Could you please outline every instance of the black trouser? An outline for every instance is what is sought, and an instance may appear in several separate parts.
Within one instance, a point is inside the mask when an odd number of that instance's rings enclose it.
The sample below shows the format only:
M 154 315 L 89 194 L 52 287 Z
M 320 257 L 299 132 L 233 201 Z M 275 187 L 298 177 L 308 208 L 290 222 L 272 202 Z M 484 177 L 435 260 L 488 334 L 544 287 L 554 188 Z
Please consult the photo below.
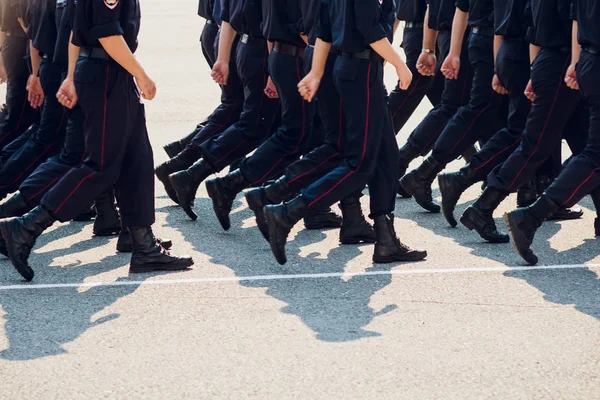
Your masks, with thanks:
M 432 155 L 439 163 L 446 164 L 454 160 L 477 141 L 481 139 L 487 140 L 497 131 L 494 124 L 489 121 L 495 121 L 503 97 L 493 90 L 491 85 L 494 74 L 493 41 L 493 36 L 482 35 L 471 32 L 469 39 L 468 52 L 471 66 L 473 70 L 473 78 L 469 103 L 460 108 L 448 123 L 434 144 Z
M 64 68 L 55 64 L 50 59 L 44 59 L 41 63 L 39 73 L 41 83 L 45 97 L 39 127 L 24 145 L 7 160 L 0 172 L 0 193 L 11 193 L 17 190 L 19 186 L 37 166 L 58 152 L 62 146 L 66 130 L 67 120 L 67 110 L 57 101 L 56 94 L 61 85 Z
M 546 191 L 547 196 L 564 207 L 570 207 L 574 205 L 586 195 L 590 193 L 600 185 L 600 83 L 598 79 L 600 72 L 600 56 L 589 53 L 584 50 L 577 65 L 577 79 L 581 90 L 588 103 L 590 115 L 589 135 L 585 149 L 578 155 L 571 159 L 559 176 Z
M 233 124 L 238 121 L 243 108 L 244 89 L 236 69 L 236 64 L 235 57 L 230 57 L 229 69 L 229 73 L 227 81 L 225 85 L 221 85 L 221 103 L 206 120 L 202 129 L 199 131 L 185 150 L 197 149 L 203 143 L 212 137 L 221 133 Z M 214 48 L 213 53 L 218 54 L 219 35 L 218 34 L 213 44 Z M 239 40 L 237 36 L 232 45 L 232 55 L 235 55 Z
M 50 158 L 40 165 L 19 187 L 20 192 L 27 204 L 32 208 L 38 205 L 45 194 L 72 168 L 79 166 L 83 162 L 85 154 L 85 144 L 83 130 L 83 113 L 80 106 L 78 105 L 69 111 L 66 133 L 63 149 L 59 154 Z
M 7 34 L 4 44 L 1 50 L 4 64 L 7 75 L 7 90 L 6 95 L 7 115 L 4 121 L 4 124 L 0 125 L 0 148 L 7 145 L 28 129 L 39 115 L 30 105 L 28 99 L 28 94 L 26 87 L 30 72 L 25 56 L 27 51 L 28 41 L 25 37 L 17 36 L 13 34 Z
M 240 42 L 237 47 L 236 58 L 237 71 L 244 87 L 244 105 L 239 121 L 232 125 L 219 135 L 212 137 L 199 146 L 204 159 L 219 171 L 257 148 L 271 132 L 271 127 L 275 118 L 279 104 L 278 100 L 268 98 L 264 92 L 268 76 L 267 62 L 268 58 L 268 52 L 266 40 L 258 38 L 250 38 L 247 43 Z
M 80 104 L 84 114 L 84 127 L 86 158 L 80 167 L 73 168 L 48 191 L 41 200 L 41 205 L 60 221 L 69 221 L 91 204 L 97 196 L 114 184 L 123 224 L 127 226 L 144 227 L 152 225 L 155 219 L 153 155 L 146 128 L 145 112 L 133 76 L 115 62 L 80 57 L 75 74 L 75 82 Z
M 217 37 L 219 30 L 218 25 L 213 21 L 206 21 L 201 34 L 200 39 L 202 51 L 206 61 L 212 70 L 217 58 L 217 53 L 214 46 L 217 41 Z M 230 68 L 230 73 L 232 71 Z
M 586 118 L 580 118 L 585 106 L 579 92 L 569 89 L 564 82 L 564 77 L 571 58 L 569 53 L 553 49 L 542 48 L 532 65 L 531 76 L 535 97 L 520 144 L 504 163 L 495 168 L 488 176 L 488 186 L 504 192 L 514 192 L 524 183 L 531 179 L 539 168 L 558 147 L 564 132 L 567 141 L 576 143 L 587 136 Z M 566 129 L 570 121 L 575 128 Z
M 495 134 L 470 161 L 470 165 L 477 173 L 477 180 L 483 180 L 492 169 L 506 160 L 511 153 L 516 149 L 521 139 L 531 107 L 531 103 L 524 93 L 530 78 L 529 45 L 525 40 L 511 40 L 505 38 L 498 50 L 496 69 L 497 76 L 504 87 L 508 92 L 509 104 L 508 122 L 506 127 Z
M 424 76 L 419 73 L 416 67 L 418 59 L 422 51 L 423 37 L 423 27 L 404 28 L 402 47 L 406 56 L 406 64 L 413 74 L 413 79 L 409 87 L 405 90 L 400 89 L 398 84 L 389 96 L 389 104 L 392 115 L 394 127 L 394 131 L 398 133 L 406 123 L 419 105 L 426 95 L 434 107 L 440 105 L 443 88 L 443 75 L 440 78 L 439 67 L 435 77 L 429 76 Z
M 281 124 L 277 131 L 258 147 L 255 153 L 241 164 L 241 171 L 245 180 L 255 185 L 260 184 L 272 176 L 280 174 L 284 168 L 298 159 L 305 149 L 303 145 L 309 140 L 312 130 L 312 124 L 314 116 L 314 104 L 304 101 L 298 91 L 298 84 L 304 76 L 304 63 L 302 57 L 283 54 L 274 50 L 269 57 L 269 70 L 279 96 L 281 107 Z
M 466 34 L 461 52 L 461 67 L 457 79 L 453 80 L 445 79 L 441 102 L 439 105 L 433 108 L 409 136 L 408 141 L 412 146 L 420 150 L 421 155 L 425 155 L 428 153 L 446 125 L 462 105 L 469 103 L 470 93 L 473 76 L 473 71 L 469 63 L 468 46 L 468 36 Z M 440 50 L 440 54 L 448 54 L 450 46 L 451 34 L 450 30 L 443 30 L 439 32 L 438 41 L 438 47 Z M 438 62 L 443 62 L 442 57 Z
M 399 154 L 394 134 L 383 81 L 383 62 L 367 60 L 341 55 L 337 57 L 333 75 L 341 99 L 342 117 L 342 131 L 345 138 L 342 161 L 337 167 L 314 183 L 302 190 L 302 195 L 308 203 L 309 208 L 324 209 L 355 192 L 363 189 L 366 183 L 369 183 L 370 197 L 371 219 L 394 211 L 397 186 Z

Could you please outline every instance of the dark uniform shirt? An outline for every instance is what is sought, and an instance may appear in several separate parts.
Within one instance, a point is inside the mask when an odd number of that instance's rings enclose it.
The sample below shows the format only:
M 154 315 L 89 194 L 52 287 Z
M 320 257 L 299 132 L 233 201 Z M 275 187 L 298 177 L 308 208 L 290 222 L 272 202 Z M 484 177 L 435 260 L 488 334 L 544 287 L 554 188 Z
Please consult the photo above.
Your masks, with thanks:
M 300 0 L 301 6 L 303 24 L 303 32 L 308 36 L 308 40 L 309 44 L 314 45 L 316 41 L 317 33 L 316 27 L 321 3 L 321 0 Z
M 252 37 L 263 38 L 263 33 L 261 29 L 261 24 L 263 19 L 262 14 L 262 0 L 222 0 L 222 4 L 221 17 L 222 21 L 228 22 L 238 34 L 246 34 Z
M 299 34 L 304 32 L 301 9 L 299 0 L 262 0 L 262 13 L 263 17 L 262 28 L 263 33 L 266 39 L 273 42 L 278 42 L 303 47 L 306 45 Z
M 223 0 L 215 0 L 213 4 L 212 16 L 212 20 L 214 20 L 220 27 L 222 24 L 222 17 L 221 17 L 223 6 L 222 8 L 223 2 Z
M 395 13 L 393 0 L 383 0 L 381 5 L 378 1 L 366 0 L 322 0 L 322 7 L 319 17 L 317 32 L 319 38 L 332 44 L 335 49 L 348 53 L 357 53 L 369 48 L 370 44 L 385 38 L 391 39 L 392 31 L 389 22 L 389 14 Z
M 426 11 L 427 7 L 427 0 L 397 0 L 397 5 L 396 16 L 398 20 L 403 21 L 421 23 L 424 21 Z
M 600 49 L 600 3 L 595 0 L 573 0 L 572 18 L 578 22 L 578 41 L 583 47 L 590 46 Z
M 571 0 L 531 0 L 531 9 L 533 21 L 533 26 L 528 37 L 531 43 L 538 46 L 552 48 L 570 48 L 571 44 L 572 22 L 569 17 L 570 15 L 570 4 Z
M 494 12 L 495 34 L 498 35 L 513 39 L 525 38 L 529 24 L 526 17 L 526 9 L 528 0 L 494 0 Z
M 215 0 L 199 0 L 198 11 L 198 15 L 203 18 L 209 20 L 213 20 L 213 12 L 214 8 Z
M 72 27 L 72 23 L 70 19 L 70 7 L 76 8 L 73 0 L 68 1 L 66 0 L 58 0 L 56 3 L 56 15 L 57 37 L 53 60 L 54 64 L 66 67 L 68 64 L 68 48 Z
M 77 0 L 75 20 L 73 31 L 73 43 L 79 47 L 88 48 L 102 48 L 99 39 L 107 37 L 119 35 L 123 36 L 129 48 L 134 53 L 138 45 L 137 39 L 140 27 L 141 16 L 139 0 Z
M 428 0 L 429 8 L 429 18 L 428 22 L 429 28 L 438 31 L 451 29 L 456 8 L 454 0 Z
M 0 21 L 0 30 L 3 32 L 7 32 L 17 36 L 25 37 L 26 35 L 18 21 L 19 17 L 24 19 L 27 11 L 27 0 L 0 0 L 0 12 L 1 16 Z
M 27 13 L 27 24 L 28 28 L 27 35 L 32 42 L 34 47 L 39 51 L 41 55 L 46 55 L 50 56 L 54 54 L 57 36 L 56 11 L 56 0 L 30 0 Z
M 470 26 L 494 27 L 494 0 L 456 0 L 456 7 L 460 9 L 461 11 L 469 13 L 468 22 Z

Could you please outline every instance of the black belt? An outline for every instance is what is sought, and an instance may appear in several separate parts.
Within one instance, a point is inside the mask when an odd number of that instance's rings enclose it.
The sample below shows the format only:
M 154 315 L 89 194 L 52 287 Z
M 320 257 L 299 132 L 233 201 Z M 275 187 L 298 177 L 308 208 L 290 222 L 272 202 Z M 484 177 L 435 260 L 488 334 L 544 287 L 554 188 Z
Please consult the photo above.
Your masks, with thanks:
M 88 58 L 104 60 L 113 60 L 103 48 L 81 48 L 79 54 L 81 57 Z
M 475 34 L 483 36 L 493 36 L 495 35 L 495 31 L 493 27 L 479 26 L 472 26 L 472 27 L 471 31 Z
M 595 55 L 600 55 L 600 48 L 592 45 L 584 45 L 583 47 L 582 45 L 582 50 L 588 53 Z
M 293 45 L 286 44 L 279 42 L 274 42 L 273 49 L 276 52 L 287 55 L 295 57 L 303 57 L 305 48 L 300 47 Z
M 242 34 L 240 40 L 240 42 L 244 44 L 248 44 L 251 41 L 255 41 L 257 40 L 264 41 L 265 39 L 261 37 L 253 37 L 247 34 Z
M 343 52 L 339 53 L 343 56 L 360 59 L 377 61 L 381 61 L 384 59 L 380 56 L 374 51 L 370 49 L 366 49 L 362 51 L 354 53 Z
M 408 21 L 408 22 L 405 23 L 405 29 L 409 29 L 418 28 L 422 29 L 424 26 L 424 24 L 422 23 Z

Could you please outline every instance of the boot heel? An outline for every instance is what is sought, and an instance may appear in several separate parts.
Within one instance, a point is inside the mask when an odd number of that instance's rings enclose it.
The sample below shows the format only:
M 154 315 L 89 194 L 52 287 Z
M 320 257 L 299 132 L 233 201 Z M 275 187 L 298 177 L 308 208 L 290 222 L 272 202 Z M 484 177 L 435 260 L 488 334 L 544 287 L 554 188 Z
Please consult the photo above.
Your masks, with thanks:
M 475 226 L 471 220 L 466 217 L 466 216 L 468 210 L 461 216 L 460 221 L 463 225 L 471 231 L 475 230 Z

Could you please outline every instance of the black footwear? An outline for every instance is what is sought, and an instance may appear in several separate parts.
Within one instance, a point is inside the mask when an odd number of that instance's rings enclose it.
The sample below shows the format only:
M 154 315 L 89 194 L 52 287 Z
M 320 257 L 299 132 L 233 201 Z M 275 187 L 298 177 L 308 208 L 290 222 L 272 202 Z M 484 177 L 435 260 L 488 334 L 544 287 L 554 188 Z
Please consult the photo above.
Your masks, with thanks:
M 92 204 L 88 209 L 86 206 L 86 210 L 82 212 L 75 217 L 74 216 L 73 221 L 80 222 L 85 222 L 92 221 L 96 216 L 96 211 Z
M 177 141 L 168 144 L 163 147 L 169 158 L 173 158 L 184 150 L 187 145 L 191 143 L 193 139 L 205 126 L 205 122 L 204 122 L 197 125 L 193 132 L 181 139 Z
M 331 207 L 326 210 L 311 210 L 309 214 L 304 217 L 304 223 L 305 229 L 310 230 L 335 229 L 342 227 L 342 218 L 337 214 L 331 210 Z
M 308 206 L 305 200 L 300 195 L 290 201 L 279 205 L 268 205 L 264 207 L 264 212 L 269 230 L 269 242 L 273 253 L 279 264 L 284 265 L 287 261 L 285 250 L 288 235 L 293 227 L 308 211 Z
M 518 190 L 517 193 L 517 207 L 521 208 L 529 206 L 535 202 L 538 197 L 538 193 L 535 180 L 533 179 L 523 184 Z
M 373 258 L 373 263 L 389 263 L 396 262 L 419 261 L 425 259 L 427 255 L 427 251 L 421 251 L 412 249 L 400 242 L 396 234 L 394 226 L 394 214 L 389 214 L 382 216 L 376 217 L 374 227 L 376 235 L 376 240 Z
M 339 239 L 340 243 L 344 245 L 350 244 L 369 243 L 376 243 L 376 237 L 374 229 L 366 220 L 362 212 L 360 201 L 360 196 L 351 195 L 340 202 L 339 206 L 342 213 L 342 225 L 340 230 Z
M 429 212 L 436 213 L 440 213 L 440 206 L 432 200 L 432 191 L 431 186 L 437 174 L 443 170 L 444 166 L 436 161 L 431 155 L 416 169 L 404 176 L 400 181 L 400 183 L 404 189 L 413 196 L 418 204 Z
M 143 273 L 155 271 L 173 271 L 186 269 L 193 265 L 194 263 L 191 257 L 181 257 L 171 256 L 167 250 L 159 244 L 154 236 L 150 227 L 129 227 L 133 246 L 133 250 L 129 273 Z
M 581 208 L 577 207 L 571 208 L 561 207 L 547 217 L 547 221 L 562 220 L 574 220 L 579 219 L 583 216 L 584 212 Z
M 97 216 L 94 221 L 93 230 L 93 234 L 96 236 L 111 236 L 118 235 L 121 230 L 121 219 L 114 200 L 114 191 L 112 189 L 100 195 L 95 201 L 95 208 Z
M 236 170 L 240 168 L 241 165 L 246 158 L 247 157 L 243 157 L 231 163 L 229 167 L 229 173 L 231 173 Z
M 478 153 L 478 150 L 476 146 L 474 145 L 473 145 L 463 152 L 462 157 L 467 165 L 468 164 L 469 164 L 473 156 Z
M 264 206 L 271 204 L 278 204 L 286 199 L 290 192 L 286 176 L 282 176 L 281 178 L 263 187 L 253 189 L 248 191 L 245 195 L 249 208 L 254 212 L 258 228 L 263 236 L 267 241 L 269 240 L 268 231 L 268 226 L 263 212 Z
M 155 174 L 159 180 L 163 185 L 168 196 L 175 203 L 180 204 L 177 195 L 169 179 L 170 175 L 177 172 L 182 171 L 190 167 L 193 163 L 199 159 L 201 155 L 198 151 L 190 150 L 179 153 L 171 159 L 155 168 Z
M 198 218 L 193 209 L 193 205 L 199 185 L 210 175 L 214 172 L 213 167 L 202 158 L 186 170 L 181 171 L 170 175 L 169 180 L 175 191 L 180 205 L 189 217 L 194 221 Z
M 600 187 L 598 187 L 590 193 L 590 197 L 591 197 L 594 204 L 594 206 L 596 210 L 597 216 L 595 219 L 594 227 L 595 229 L 595 236 L 600 236 Z
M 457 172 L 453 173 L 446 173 L 438 175 L 438 181 L 442 200 L 441 205 L 443 214 L 450 226 L 454 228 L 458 225 L 453 213 L 462 193 L 475 183 L 475 170 L 468 164 Z
M 594 225 L 595 231 L 595 235 L 596 237 L 600 237 L 600 217 L 596 217 L 595 220 Z
M 408 142 L 399 149 L 399 174 L 398 176 L 400 180 L 406 173 L 408 167 L 413 160 L 420 156 L 420 151 L 409 143 Z M 405 190 L 401 184 L 398 184 L 397 189 L 397 194 L 403 198 L 410 198 L 413 196 Z
M 498 206 L 508 195 L 492 188 L 488 187 L 484 191 L 474 204 L 467 208 L 461 217 L 460 222 L 470 230 L 476 230 L 479 235 L 485 240 L 491 243 L 507 243 L 511 240 L 508 235 L 503 233 L 498 232 L 493 217 L 493 212 Z
M 213 209 L 218 220 L 222 227 L 225 231 L 229 230 L 231 225 L 229 215 L 231 211 L 233 203 L 238 193 L 239 193 L 250 184 L 243 178 L 241 171 L 239 169 L 221 178 L 215 178 L 207 181 L 206 184 L 207 193 L 212 200 L 213 205 Z
M 31 208 L 25 201 L 22 195 L 18 192 L 7 200 L 7 201 L 0 205 L 0 219 L 5 218 L 21 216 L 31 210 Z
M 130 233 L 129 228 L 125 226 L 123 226 L 118 238 L 117 244 L 116 249 L 117 247 L 117 252 L 129 253 L 133 252 L 133 245 Z M 170 250 L 172 246 L 172 241 L 168 240 L 164 240 L 164 241 L 159 238 L 155 238 L 156 243 L 162 246 L 166 250 Z
M 559 206 L 544 194 L 532 205 L 525 208 L 519 208 L 513 212 L 507 213 L 504 217 L 510 233 L 513 239 L 513 245 L 521 257 L 530 265 L 536 265 L 539 259 L 530 248 L 536 232 L 548 215 L 558 210 Z
M 46 229 L 52 225 L 56 220 L 43 207 L 39 206 L 22 216 L 5 219 L 0 221 L 0 232 L 5 243 L 8 254 L 13 265 L 25 280 L 30 281 L 34 278 L 34 272 L 28 263 L 28 259 L 36 240 L 42 233 Z

